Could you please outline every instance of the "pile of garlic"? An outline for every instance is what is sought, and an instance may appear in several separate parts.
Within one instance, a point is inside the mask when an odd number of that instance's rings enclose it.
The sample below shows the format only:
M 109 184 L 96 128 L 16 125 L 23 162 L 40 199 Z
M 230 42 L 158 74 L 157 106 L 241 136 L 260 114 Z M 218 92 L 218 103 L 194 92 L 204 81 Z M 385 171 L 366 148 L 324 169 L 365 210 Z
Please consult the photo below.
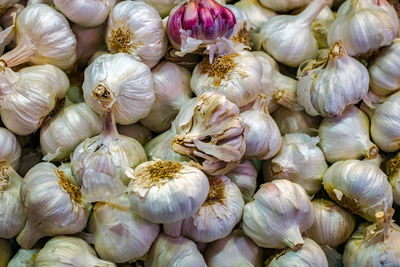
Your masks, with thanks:
M 400 57 L 399 6 L 387 0 L 174 0 L 0 0 L 0 266 L 126 266 L 162 267 L 277 266 L 400 266 L 400 227 L 395 223 L 400 203 Z

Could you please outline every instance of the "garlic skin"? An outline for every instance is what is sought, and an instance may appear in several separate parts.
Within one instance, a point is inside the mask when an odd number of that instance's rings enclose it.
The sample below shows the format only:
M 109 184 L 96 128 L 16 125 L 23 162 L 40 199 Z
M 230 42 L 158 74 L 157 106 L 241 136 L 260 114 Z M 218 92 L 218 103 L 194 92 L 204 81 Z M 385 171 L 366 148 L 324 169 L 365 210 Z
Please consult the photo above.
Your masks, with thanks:
M 33 267 L 35 266 L 35 262 L 37 255 L 40 250 L 41 249 L 34 249 L 28 250 L 20 248 L 18 251 L 13 257 L 8 264 L 7 267 Z
M 323 180 L 324 189 L 335 202 L 341 206 L 362 217 L 370 221 L 375 221 L 375 212 L 385 211 L 392 206 L 393 199 L 391 187 L 384 172 L 378 166 L 367 161 L 354 160 L 338 161 L 330 166 L 325 173 Z
M 182 223 L 182 233 L 194 241 L 208 243 L 225 237 L 232 231 L 235 226 L 241 219 L 244 205 L 244 201 L 237 185 L 225 176 L 209 177 L 209 192 L 207 198 L 200 208 L 197 213 L 188 218 L 184 219 Z
M 146 3 L 133 1 L 122 1 L 115 6 L 111 12 L 107 23 L 106 42 L 108 49 L 111 53 L 128 53 L 135 59 L 142 62 L 152 68 L 158 63 L 165 53 L 167 46 L 167 38 L 163 28 L 161 18 L 157 11 Z
M 195 243 L 192 241 L 183 237 L 174 238 L 161 233 L 156 240 L 153 245 L 145 260 L 144 265 L 146 267 L 162 267 L 166 266 L 183 267 L 187 266 L 196 267 L 207 267 L 207 266 L 202 255 L 199 251 Z
M 214 267 L 245 266 L 250 266 L 259 267 L 263 266 L 263 252 L 261 248 L 254 244 L 254 242 L 249 238 L 245 236 L 241 230 L 234 230 L 233 232 L 223 239 L 217 240 L 208 245 L 206 250 L 204 253 L 204 257 L 208 267 Z
M 140 120 L 141 123 L 152 131 L 160 133 L 170 129 L 172 121 L 178 113 L 183 104 L 192 97 L 192 93 L 190 89 L 190 83 L 191 73 L 187 69 L 170 62 L 163 61 L 152 70 L 153 83 L 155 95 L 155 100 L 148 115 L 144 118 Z
M 369 77 L 367 69 L 358 61 L 348 55 L 342 43 L 339 40 L 332 45 L 326 64 L 320 66 L 307 72 L 300 78 L 297 89 L 298 102 L 304 107 L 306 112 L 312 116 L 320 115 L 324 117 L 333 117 L 340 116 L 347 106 L 358 103 L 367 93 L 369 89 Z
M 385 167 L 385 171 L 388 176 L 388 179 L 390 184 L 392 188 L 393 196 L 393 200 L 398 206 L 400 203 L 400 169 L 399 167 L 400 153 L 396 153 L 398 154 L 393 158 L 387 161 L 384 166 Z
M 302 132 L 311 135 L 315 135 L 321 121 L 321 117 L 317 116 L 311 116 L 301 110 L 291 110 L 284 107 L 279 107 L 271 116 L 279 127 L 281 134 L 296 133 L 296 132 L 300 133 Z
M 389 45 L 397 35 L 399 27 L 399 21 L 395 13 L 394 8 L 385 1 L 376 1 L 376 2 L 368 0 L 351 0 L 347 8 L 343 8 L 338 14 L 336 19 L 332 24 L 328 33 L 328 44 L 331 45 L 340 39 L 349 55 L 355 56 L 367 53 L 377 49 L 383 46 Z M 376 27 L 376 25 L 380 25 L 380 27 Z
M 314 20 L 311 25 L 311 28 L 314 36 L 317 42 L 319 49 L 329 48 L 327 37 L 328 32 L 332 24 L 336 17 L 332 10 L 327 6 L 325 6 Z
M 17 237 L 17 241 L 20 246 L 26 249 L 31 249 L 39 239 L 45 236 L 51 236 L 65 234 L 73 234 L 81 231 L 85 228 L 90 213 L 91 205 L 83 198 L 79 191 L 79 187 L 74 183 L 74 177 L 70 177 L 63 171 L 50 163 L 43 162 L 36 165 L 28 171 L 23 181 L 21 189 L 21 199 L 27 218 L 26 223 L 22 231 Z
M 155 9 L 160 15 L 163 18 L 168 16 L 173 8 L 183 2 L 185 1 L 183 0 L 138 0 L 146 3 Z
M 16 40 L 17 46 L 12 50 L 1 56 L 0 59 L 3 63 L 3 66 L 12 67 L 25 63 L 31 63 L 36 65 L 45 64 L 51 64 L 63 70 L 67 70 L 71 68 L 75 62 L 76 58 L 76 39 L 65 17 L 54 9 L 47 5 L 43 4 L 35 4 L 25 8 L 19 15 L 16 20 Z M 51 24 L 47 23 L 51 20 Z
M 140 123 L 133 123 L 135 124 L 125 125 L 117 125 L 117 129 L 120 134 L 133 138 L 140 142 L 143 146 L 152 139 L 152 135 L 151 131 Z
M 233 170 L 225 175 L 229 178 L 236 184 L 241 192 L 243 198 L 245 203 L 249 202 L 252 198 L 255 192 L 257 185 L 257 177 L 258 173 L 253 164 L 250 160 L 241 160 L 240 164 Z
M 100 117 L 85 103 L 80 103 L 78 104 L 71 104 L 61 109 L 56 115 L 45 122 L 40 129 L 40 144 L 41 150 L 44 156 L 44 160 L 51 161 L 61 161 L 69 157 L 70 153 L 72 153 L 78 145 L 86 139 L 100 133 L 101 123 Z
M 0 172 L 0 215 L 0 238 L 10 239 L 14 237 L 20 233 L 24 226 L 26 220 L 26 216 L 23 210 L 20 197 L 20 190 L 23 180 L 13 168 L 1 161 Z
M 276 59 L 279 62 L 292 67 L 298 67 L 304 60 L 317 57 L 318 47 L 317 42 L 312 33 L 311 28 L 311 23 L 317 16 L 319 12 L 323 9 L 326 4 L 325 0 L 313 0 L 305 10 L 296 16 L 286 15 L 278 15 L 268 20 L 260 29 L 260 34 L 263 38 L 263 49 Z
M 145 255 L 150 249 L 151 245 L 156 238 L 159 232 L 159 225 L 151 223 L 134 213 L 130 205 L 127 195 L 122 196 L 109 202 L 98 202 L 94 205 L 92 215 L 90 219 L 88 228 L 90 233 L 94 234 L 94 246 L 96 251 L 101 258 L 116 263 L 123 263 L 137 259 Z
M 296 251 L 289 249 L 278 255 L 273 258 L 267 267 L 282 267 L 286 266 L 311 267 L 317 266 L 322 267 L 328 267 L 328 262 L 324 252 L 316 242 L 309 238 L 305 238 L 303 247 Z
M 281 148 L 279 152 L 274 158 L 269 161 L 264 162 L 263 169 L 264 178 L 266 181 L 270 181 L 278 179 L 287 179 L 302 186 L 309 195 L 312 195 L 318 192 L 322 187 L 322 178 L 328 167 L 322 151 L 317 145 L 319 141 L 319 137 L 312 137 L 303 133 L 293 133 L 284 135 Z
M 259 2 L 264 6 L 273 10 L 281 12 L 290 11 L 288 10 L 294 9 L 298 7 L 304 6 L 311 2 L 310 0 L 283 0 L 279 1 L 273 0 L 260 0 Z
M 35 262 L 35 266 L 85 266 L 108 267 L 115 267 L 116 265 L 110 262 L 97 258 L 95 250 L 88 244 L 83 240 L 77 237 L 58 236 L 49 240 L 42 249 L 38 252 Z
M 343 263 L 342 254 L 339 253 L 334 249 L 328 246 L 322 245 L 320 245 L 321 248 L 324 252 L 328 262 L 329 267 L 343 267 Z
M 69 87 L 69 80 L 65 73 L 56 67 L 51 65 L 41 65 L 23 68 L 18 72 L 14 72 L 9 68 L 5 68 L 0 74 L 0 90 L 2 94 L 0 98 L 0 108 L 1 118 L 6 127 L 15 134 L 22 135 L 27 135 L 32 133 L 38 129 L 46 118 L 56 106 L 58 100 L 62 99 L 66 94 Z
M 13 4 L 15 4 L 20 0 L 1 0 L 0 3 L 0 14 L 4 13 L 7 9 L 13 6 L 15 5 Z
M 105 22 L 108 16 L 110 11 L 113 7 L 117 1 L 115 0 L 93 0 L 89 1 L 83 0 L 53 0 L 55 7 L 59 10 L 71 21 L 85 27 L 94 27 L 99 25 Z
M 101 113 L 101 106 L 91 92 L 96 88 L 105 88 L 115 101 L 112 108 L 117 123 L 124 124 L 132 124 L 143 118 L 148 114 L 155 99 L 153 86 L 153 82 L 150 70 L 148 66 L 135 60 L 129 55 L 125 53 L 119 53 L 117 54 L 106 54 L 99 57 L 94 60 L 85 71 L 85 78 L 82 86 L 85 102 L 97 113 Z
M 387 96 L 400 90 L 400 49 L 400 37 L 393 40 L 391 45 L 382 49 L 382 50 L 378 55 L 372 62 L 368 67 L 370 78 L 370 87 L 373 92 L 379 95 Z
M 226 96 L 227 99 L 237 105 L 239 108 L 244 106 L 255 100 L 260 90 L 261 83 L 261 79 L 263 72 L 262 66 L 251 52 L 243 51 L 236 54 L 231 54 L 221 57 L 216 57 L 210 65 L 208 58 L 204 58 L 202 62 L 197 65 L 193 71 L 190 83 L 191 88 L 197 97 L 198 96 L 205 92 L 218 92 Z
M 240 0 L 234 4 L 234 6 L 240 9 L 247 15 L 250 25 L 255 29 L 257 29 L 269 19 L 277 15 L 275 12 L 261 5 L 258 0 Z
M 314 199 L 312 202 L 314 210 L 314 222 L 312 226 L 305 231 L 304 235 L 318 243 L 320 245 L 327 245 L 333 248 L 335 248 L 344 243 L 350 236 L 353 232 L 356 226 L 356 221 L 354 215 L 353 215 L 344 209 L 338 206 L 331 201 L 323 199 Z
M 21 146 L 17 139 L 15 135 L 6 128 L 0 127 L 0 148 L 1 146 L 0 155 L 0 160 L 5 161 L 14 169 L 18 170 L 19 165 L 21 156 Z
M 301 186 L 284 179 L 280 179 L 268 183 L 262 184 L 254 196 L 254 200 L 246 204 L 244 208 L 243 221 L 243 231 L 248 236 L 259 246 L 266 248 L 273 248 L 282 249 L 288 247 L 294 250 L 300 249 L 305 244 L 301 234 L 313 225 L 313 207 L 307 194 Z M 270 218 L 269 220 L 261 219 L 263 218 Z

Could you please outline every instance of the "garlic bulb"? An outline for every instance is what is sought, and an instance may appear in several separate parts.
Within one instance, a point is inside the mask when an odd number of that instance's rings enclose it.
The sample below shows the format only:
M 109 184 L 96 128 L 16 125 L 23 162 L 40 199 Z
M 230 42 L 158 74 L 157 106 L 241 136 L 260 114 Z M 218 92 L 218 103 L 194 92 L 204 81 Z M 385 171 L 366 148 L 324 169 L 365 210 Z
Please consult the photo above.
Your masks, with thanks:
M 343 267 L 343 263 L 342 254 L 339 253 L 334 249 L 328 246 L 324 245 L 320 245 L 321 248 L 324 252 L 328 262 L 329 267 Z
M 356 221 L 353 215 L 344 209 L 338 206 L 331 201 L 323 199 L 316 199 L 312 201 L 314 212 L 314 222 L 311 228 L 307 229 L 304 234 L 307 237 L 312 239 L 320 245 L 327 245 L 333 248 L 335 248 L 344 243 L 350 236 L 353 232 L 356 226 Z
M 291 110 L 284 107 L 280 107 L 272 114 L 272 118 L 274 119 L 283 135 L 290 133 L 301 132 L 306 133 L 310 135 L 315 135 L 316 132 L 319 126 L 321 121 L 321 117 L 313 116 L 309 115 L 303 111 L 299 110 Z
M 23 68 L 18 72 L 14 72 L 9 68 L 5 68 L 0 74 L 0 89 L 1 93 L 0 102 L 0 111 L 2 120 L 7 128 L 11 131 L 19 135 L 27 135 L 37 130 L 46 118 L 57 105 L 57 101 L 64 97 L 69 87 L 69 80 L 65 73 L 56 67 L 51 65 L 42 65 Z
M 296 251 L 289 249 L 286 250 L 274 257 L 269 263 L 268 267 L 283 267 L 285 266 L 312 267 L 316 266 L 321 267 L 328 267 L 328 262 L 324 252 L 317 243 L 312 240 L 308 238 L 305 238 L 303 247 Z
M 35 4 L 25 8 L 19 15 L 16 20 L 16 40 L 17 46 L 12 50 L 1 56 L 0 60 L 4 66 L 13 67 L 27 62 L 39 65 L 42 64 L 51 64 L 63 70 L 67 70 L 71 68 L 75 62 L 76 58 L 76 39 L 70 27 L 66 18 L 49 6 L 44 4 Z
M 340 39 L 349 55 L 355 56 L 367 53 L 377 49 L 383 46 L 389 45 L 397 35 L 399 27 L 399 21 L 393 7 L 384 0 L 382 1 L 358 0 L 350 0 L 347 8 L 343 8 L 338 14 L 336 19 L 332 24 L 328 33 L 328 44 L 331 45 Z
M 133 123 L 135 124 L 125 125 L 117 125 L 118 132 L 123 135 L 128 136 L 135 139 L 140 142 L 143 146 L 149 141 L 152 139 L 152 134 L 150 130 L 146 127 L 139 123 Z
M 230 54 L 222 57 L 218 57 L 210 64 L 207 58 L 204 58 L 202 62 L 197 65 L 193 71 L 190 83 L 191 89 L 198 97 L 204 92 L 211 92 L 215 91 L 221 93 L 226 96 L 227 99 L 235 104 L 239 107 L 242 107 L 255 100 L 260 90 L 262 73 L 263 73 L 262 65 L 258 61 L 256 57 L 251 53 L 247 51 L 243 51 L 237 54 Z
M 358 103 L 367 94 L 369 87 L 369 77 L 367 69 L 358 61 L 348 55 L 342 43 L 339 41 L 332 45 L 328 58 L 325 64 L 306 72 L 305 75 L 300 78 L 297 89 L 298 102 L 303 106 L 308 114 L 313 116 L 320 115 L 324 117 L 333 117 L 341 115 L 347 106 Z
M 262 249 L 254 244 L 252 240 L 245 236 L 241 230 L 234 230 L 233 232 L 223 239 L 217 240 L 208 245 L 207 249 L 204 253 L 204 257 L 208 267 L 218 267 L 241 266 L 250 266 L 259 267 L 263 266 L 263 253 Z
M 344 249 L 343 260 L 345 266 L 363 266 L 367 267 L 378 266 L 397 266 L 400 261 L 400 250 L 398 245 L 400 241 L 400 227 L 392 221 L 392 217 L 394 210 L 390 208 L 387 215 L 382 212 L 378 212 L 376 215 L 376 222 L 373 224 L 369 224 L 365 223 L 360 225 L 356 232 L 351 236 Z
M 0 155 L 0 161 L 4 161 L 14 169 L 18 169 L 20 161 L 21 153 L 21 146 L 17 139 L 15 135 L 7 129 L 2 127 L 0 127 L 0 148 L 1 146 Z
M 236 184 L 241 192 L 243 198 L 245 203 L 249 202 L 252 198 L 255 192 L 257 185 L 257 171 L 253 164 L 250 160 L 241 160 L 240 164 L 233 170 L 225 175 L 229 178 Z
M 237 185 L 225 176 L 209 177 L 209 192 L 207 198 L 200 208 L 197 213 L 188 218 L 184 219 L 182 225 L 182 233 L 188 237 L 195 241 L 208 243 L 226 237 L 241 219 L 244 205 L 244 201 Z
M 307 5 L 310 1 L 311 0 L 278 0 L 280 1 L 274 0 L 260 0 L 260 3 L 264 6 L 273 10 L 283 12 L 288 11 L 295 8 L 300 7 Z
M 277 15 L 275 12 L 261 5 L 258 0 L 240 0 L 234 4 L 234 6 L 242 10 L 247 15 L 248 19 L 249 22 L 252 27 L 256 29 L 258 28 L 269 19 Z
M 275 248 L 279 249 L 289 247 L 294 250 L 300 249 L 305 244 L 301 234 L 313 225 L 313 208 L 308 196 L 301 186 L 284 179 L 280 179 L 261 185 L 259 189 L 254 196 L 254 200 L 246 204 L 244 208 L 243 221 L 243 231 L 248 236 L 259 246 L 267 248 Z
M 33 267 L 35 266 L 35 262 L 37 255 L 40 250 L 41 249 L 34 249 L 28 250 L 20 248 L 18 251 L 10 261 L 7 266 L 8 267 Z
M 109 202 L 98 202 L 94 205 L 92 215 L 90 219 L 88 228 L 90 233 L 94 233 L 94 246 L 97 253 L 102 259 L 117 263 L 123 263 L 137 259 L 145 255 L 150 249 L 151 245 L 156 238 L 159 232 L 159 226 L 149 222 L 133 212 L 130 205 L 128 197 L 125 195 L 122 196 Z
M 167 39 L 162 24 L 161 18 L 157 11 L 146 3 L 133 1 L 122 1 L 115 6 L 111 12 L 107 23 L 106 42 L 109 51 L 113 53 L 128 53 L 137 60 L 142 62 L 152 68 L 158 63 L 165 53 L 167 46 Z
M 24 226 L 26 220 L 26 216 L 24 212 L 21 204 L 20 195 L 20 190 L 23 180 L 13 168 L 1 161 L 0 172 L 0 215 L 0 238 L 4 238 L 9 239 L 14 237 L 20 233 Z
M 312 137 L 303 133 L 293 133 L 284 135 L 281 148 L 279 152 L 274 158 L 269 161 L 264 162 L 263 166 L 264 180 L 269 181 L 279 179 L 287 179 L 302 186 L 309 195 L 312 195 L 318 192 L 322 187 L 322 178 L 328 166 L 325 160 L 323 153 L 317 145 L 319 141 L 319 137 Z
M 54 5 L 53 0 L 28 0 L 27 2 L 27 6 L 33 5 L 34 4 L 41 3 L 49 5 L 53 5 L 53 3 Z
M 353 160 L 335 162 L 325 173 L 323 180 L 324 189 L 336 203 L 356 214 L 370 221 L 374 221 L 375 212 L 385 211 L 392 206 L 393 197 L 391 188 L 386 175 L 378 166 L 367 161 Z
M 40 129 L 40 144 L 41 150 L 44 155 L 44 160 L 53 161 L 61 161 L 69 157 L 69 156 L 82 141 L 95 135 L 100 132 L 101 121 L 99 116 L 85 103 L 81 103 L 77 104 L 72 104 L 63 108 L 53 117 L 46 121 Z
M 0 238 L 0 252 L 1 250 L 0 259 L 0 266 L 7 266 L 7 265 L 10 260 L 12 256 L 12 249 L 11 245 L 8 240 Z
M 190 80 L 191 76 L 190 72 L 186 69 L 173 63 L 163 61 L 152 70 L 153 81 L 155 96 L 155 100 L 148 115 L 144 118 L 140 120 L 140 122 L 154 132 L 163 132 L 167 130 L 171 127 L 171 122 L 178 113 L 183 104 L 191 98 L 192 94 L 190 87 Z
M 105 22 L 108 16 L 110 11 L 116 3 L 116 0 L 93 0 L 89 1 L 83 0 L 53 0 L 55 7 L 59 10 L 71 21 L 85 27 L 92 27 L 97 26 Z
M 159 13 L 162 18 L 166 17 L 169 15 L 171 10 L 176 6 L 185 1 L 183 0 L 141 0 L 139 1 L 144 2 L 146 3 L 152 7 Z
M 373 92 L 380 95 L 388 95 L 394 93 L 400 89 L 400 63 L 400 38 L 396 38 L 389 47 L 385 47 L 372 62 L 368 67 L 370 78 L 370 87 Z
M 94 110 L 99 114 L 101 111 L 101 106 L 93 95 L 93 90 L 97 89 L 106 91 L 114 101 L 112 109 L 117 123 L 124 124 L 131 124 L 146 116 L 149 112 L 154 101 L 154 97 L 153 82 L 150 70 L 148 66 L 135 60 L 129 55 L 125 53 L 119 53 L 117 54 L 106 54 L 99 57 L 94 60 L 85 71 L 85 78 L 82 86 L 85 102 Z
M 311 28 L 311 23 L 317 16 L 319 12 L 323 9 L 326 4 L 325 0 L 313 0 L 305 10 L 296 16 L 286 15 L 279 15 L 270 19 L 261 27 L 260 34 L 263 38 L 263 49 L 267 52 L 279 62 L 292 67 L 298 67 L 300 63 L 307 59 L 314 58 L 317 56 L 318 48 L 317 42 L 312 33 Z
M 77 237 L 58 236 L 49 240 L 45 245 L 39 252 L 36 258 L 35 262 L 35 266 L 85 266 L 108 267 L 115 267 L 116 265 L 110 262 L 97 258 L 95 251 L 92 247 L 83 240 Z
M 245 152 L 246 146 L 244 139 L 244 134 L 245 126 L 240 117 L 238 107 L 221 94 L 213 92 L 214 93 L 204 93 L 198 97 L 193 102 L 189 102 L 187 106 L 183 106 L 172 125 L 176 131 L 176 135 L 172 142 L 172 149 L 179 154 L 190 157 L 196 162 L 196 166 L 208 174 L 213 175 L 223 175 L 237 167 Z
M 202 255 L 197 248 L 196 244 L 192 241 L 183 237 L 174 238 L 161 233 L 156 240 L 146 258 L 144 265 L 146 267 L 164 267 L 166 266 L 183 267 L 189 266 L 194 267 L 207 267 L 207 266 Z
M 392 188 L 393 194 L 393 200 L 398 206 L 400 203 L 400 160 L 400 153 L 396 153 L 398 154 L 393 158 L 387 161 L 385 165 L 385 171 L 388 176 L 389 182 Z
M 27 218 L 26 223 L 22 231 L 17 237 L 17 241 L 20 246 L 24 248 L 29 249 L 41 238 L 45 236 L 51 236 L 65 234 L 73 234 L 79 232 L 85 228 L 90 212 L 91 207 L 82 196 L 77 185 L 75 184 L 74 177 L 69 176 L 63 171 L 50 163 L 42 162 L 31 168 L 24 178 L 21 189 L 21 199 Z

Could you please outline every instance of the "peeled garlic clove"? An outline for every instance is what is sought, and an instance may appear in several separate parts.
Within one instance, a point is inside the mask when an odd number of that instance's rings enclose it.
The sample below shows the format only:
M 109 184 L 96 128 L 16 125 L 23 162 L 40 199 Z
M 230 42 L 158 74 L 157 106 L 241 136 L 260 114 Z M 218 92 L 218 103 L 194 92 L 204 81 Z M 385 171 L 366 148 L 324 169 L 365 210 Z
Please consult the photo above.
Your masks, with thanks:
M 314 212 L 314 222 L 311 228 L 307 229 L 304 234 L 307 237 L 312 239 L 320 245 L 328 245 L 333 249 L 346 242 L 356 227 L 356 221 L 353 215 L 329 200 L 321 199 L 316 199 L 312 201 Z
M 264 6 L 273 10 L 283 12 L 288 11 L 295 8 L 307 5 L 307 4 L 312 1 L 308 0 L 279 0 L 281 1 L 273 0 L 260 0 L 260 3 Z
M 41 237 L 67 234 L 73 234 L 79 232 L 85 228 L 90 213 L 91 205 L 87 203 L 80 193 L 79 188 L 74 182 L 74 177 L 70 177 L 63 171 L 59 169 L 53 164 L 44 162 L 38 164 L 29 170 L 24 179 L 21 189 L 21 199 L 27 218 L 26 223 L 22 231 L 17 237 L 17 241 L 20 246 L 29 250 Z
M 140 142 L 143 146 L 152 139 L 152 135 L 151 131 L 140 123 L 133 123 L 135 124 L 125 125 L 117 125 L 118 132 L 123 135 L 133 138 Z
M 286 134 L 283 138 L 281 149 L 277 155 L 269 161 L 264 162 L 263 167 L 263 171 L 265 180 L 268 181 L 279 179 L 287 179 L 302 186 L 309 195 L 312 195 L 318 192 L 322 187 L 322 178 L 328 167 L 322 151 L 317 145 L 319 141 L 319 137 L 312 137 L 303 133 L 294 133 L 290 134 Z
M 12 257 L 12 249 L 11 245 L 8 240 L 0 238 L 0 252 L 1 250 L 0 259 L 0 266 L 7 266 L 7 265 Z
M 238 187 L 230 179 L 225 176 L 209 177 L 209 192 L 207 198 L 195 215 L 184 220 L 182 224 L 182 234 L 188 237 L 195 241 L 208 243 L 227 236 L 241 219 L 244 203 L 242 196 Z
M 136 122 L 140 119 L 145 117 L 149 112 L 154 101 L 154 95 L 153 82 L 150 70 L 148 66 L 135 60 L 129 55 L 125 53 L 120 53 L 116 54 L 106 54 L 99 57 L 94 60 L 85 71 L 85 78 L 82 87 L 86 103 L 99 114 L 101 111 L 101 106 L 92 93 L 94 89 L 105 90 L 109 92 L 110 96 L 115 101 L 112 108 L 117 123 L 126 124 L 131 124 Z M 131 1 L 125 1 L 128 3 Z
M 245 236 L 241 230 L 234 230 L 233 232 L 223 239 L 217 240 L 208 245 L 207 249 L 204 253 L 204 257 L 208 267 L 232 266 L 250 266 L 259 267 L 263 266 L 263 252 L 261 248 L 254 244 L 252 240 Z
M 7 129 L 2 127 L 0 127 L 0 148 L 1 146 L 0 155 L 0 160 L 5 161 L 14 169 L 18 169 L 20 161 L 21 155 L 21 146 L 17 139 L 15 135 Z
M 337 161 L 351 159 L 359 159 L 364 157 L 370 159 L 377 157 L 379 150 L 377 146 L 370 141 L 369 134 L 369 120 L 366 114 L 355 106 L 351 106 L 344 111 L 340 116 L 333 118 L 325 118 L 320 125 L 318 132 L 320 139 L 320 146 L 328 162 L 333 163 Z
M 258 0 L 240 0 L 234 4 L 234 6 L 244 11 L 243 12 L 247 15 L 250 25 L 256 29 L 258 28 L 270 18 L 276 16 L 277 14 L 273 11 L 261 5 Z
M 340 116 L 347 106 L 358 103 L 367 93 L 369 88 L 369 77 L 367 69 L 358 61 L 348 55 L 342 43 L 339 41 L 332 45 L 326 64 L 320 66 L 315 69 L 308 71 L 304 76 L 300 78 L 297 89 L 298 102 L 303 106 L 308 114 L 313 116 L 320 115 L 324 117 L 331 117 Z
M 116 265 L 110 262 L 97 258 L 95 251 L 92 247 L 83 240 L 77 237 L 58 236 L 49 240 L 45 245 L 39 252 L 36 258 L 35 266 L 85 266 L 108 267 L 115 267 Z
M 207 266 L 202 255 L 197 248 L 196 244 L 192 241 L 183 237 L 174 238 L 161 233 L 156 240 L 146 258 L 144 265 L 146 267 L 159 267 L 170 266 L 183 267 L 187 266 L 196 267 L 207 267 Z
M 238 186 L 244 199 L 245 203 L 249 202 L 252 198 L 256 189 L 257 185 L 257 172 L 253 164 L 250 160 L 241 160 L 240 164 L 233 170 L 225 175 L 229 178 Z
M 106 42 L 109 51 L 113 53 L 128 53 L 137 60 L 142 62 L 152 68 L 158 63 L 165 53 L 167 46 L 167 39 L 162 25 L 162 21 L 160 16 L 155 9 L 145 3 L 132 1 L 124 1 L 117 4 L 112 10 L 107 23 Z
M 385 165 L 385 171 L 388 176 L 389 182 L 392 188 L 393 194 L 393 200 L 398 206 L 400 203 L 400 153 L 398 153 L 395 157 L 387 161 Z
M 108 202 L 98 202 L 94 205 L 92 214 L 89 223 L 89 232 L 94 234 L 94 246 L 97 253 L 102 259 L 117 263 L 122 263 L 138 259 L 146 254 L 159 233 L 159 225 L 151 223 L 134 213 L 130 206 L 129 199 L 125 194 L 120 197 Z
M 335 202 L 341 206 L 362 217 L 370 221 L 374 221 L 376 212 L 385 211 L 392 206 L 393 197 L 391 188 L 386 175 L 376 164 L 372 164 L 366 161 L 354 160 L 338 161 L 330 166 L 325 173 L 323 180 L 324 189 Z
M 321 121 L 321 117 L 317 117 L 309 115 L 303 111 L 299 110 L 291 110 L 284 107 L 279 107 L 272 115 L 272 117 L 278 126 L 282 134 L 294 133 L 298 132 L 300 133 L 302 132 L 311 135 L 315 135 L 319 126 Z
M 268 267 L 274 267 L 295 266 L 312 267 L 316 266 L 323 267 L 328 267 L 328 262 L 324 252 L 317 243 L 312 240 L 308 238 L 305 238 L 303 247 L 296 251 L 289 249 L 280 253 L 271 260 L 270 261 Z
M 139 1 L 144 2 L 151 6 L 159 13 L 162 18 L 167 17 L 170 13 L 171 10 L 176 6 L 185 1 L 183 0 L 141 0 Z
M 8 263 L 7 267 L 33 267 L 35 266 L 35 262 L 37 255 L 40 250 L 41 249 L 33 249 L 29 250 L 20 248 L 18 251 L 13 257 L 9 263 Z
M 301 234 L 313 225 L 313 208 L 308 196 L 301 186 L 284 179 L 280 179 L 261 185 L 259 189 L 254 196 L 254 200 L 246 204 L 244 208 L 243 221 L 243 231 L 248 236 L 259 246 L 267 248 L 274 248 L 281 249 L 289 247 L 294 250 L 298 250 L 303 246 L 304 242 Z

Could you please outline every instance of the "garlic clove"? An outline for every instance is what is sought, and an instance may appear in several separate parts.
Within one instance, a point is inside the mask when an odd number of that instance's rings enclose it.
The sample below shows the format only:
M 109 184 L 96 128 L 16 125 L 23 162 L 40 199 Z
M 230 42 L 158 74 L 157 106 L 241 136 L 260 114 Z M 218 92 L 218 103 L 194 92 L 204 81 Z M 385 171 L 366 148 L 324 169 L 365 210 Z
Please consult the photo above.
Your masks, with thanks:
M 279 107 L 271 116 L 279 127 L 281 134 L 285 135 L 291 133 L 305 133 L 312 136 L 317 134 L 317 130 L 319 126 L 321 121 L 321 117 L 317 116 L 311 116 L 301 110 L 291 110 L 284 107 Z
M 253 164 L 250 160 L 241 160 L 241 161 L 237 168 L 225 175 L 229 178 L 237 185 L 244 199 L 245 203 L 249 202 L 252 198 L 255 192 L 257 185 L 257 177 L 258 173 Z
M 15 135 L 7 129 L 2 127 L 0 127 L 0 148 L 1 146 L 0 155 L 0 160 L 5 161 L 14 169 L 18 169 L 20 163 L 21 153 L 21 146 L 17 139 Z
M 35 266 L 35 262 L 38 252 L 39 254 L 40 249 L 33 249 L 29 250 L 20 248 L 18 251 L 13 257 L 8 264 L 7 267 L 33 267 Z

